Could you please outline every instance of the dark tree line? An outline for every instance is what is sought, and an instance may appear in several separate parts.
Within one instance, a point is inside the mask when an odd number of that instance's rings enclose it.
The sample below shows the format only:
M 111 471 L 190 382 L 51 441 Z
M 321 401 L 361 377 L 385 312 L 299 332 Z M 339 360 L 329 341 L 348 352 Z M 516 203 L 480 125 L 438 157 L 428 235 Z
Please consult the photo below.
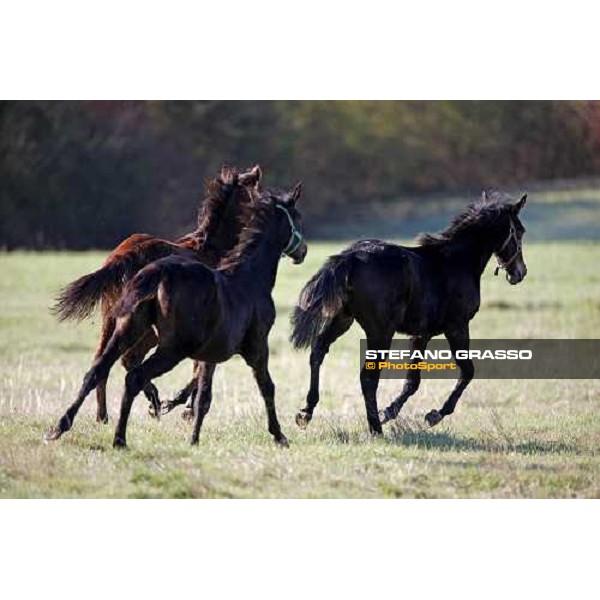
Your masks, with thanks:
M 243 102 L 221 101 L 193 102 L 4 102 L 0 103 L 0 247 L 61 248 L 109 247 L 136 230 L 174 237 L 192 228 L 205 179 L 217 173 L 222 162 L 247 167 L 259 162 L 264 167 L 266 184 L 286 186 L 301 178 L 305 182 L 306 198 L 303 208 L 309 220 L 328 218 L 345 207 L 375 199 L 396 201 L 401 195 L 516 185 L 525 181 L 598 175 L 600 171 L 600 103 L 591 101 L 505 102 Z

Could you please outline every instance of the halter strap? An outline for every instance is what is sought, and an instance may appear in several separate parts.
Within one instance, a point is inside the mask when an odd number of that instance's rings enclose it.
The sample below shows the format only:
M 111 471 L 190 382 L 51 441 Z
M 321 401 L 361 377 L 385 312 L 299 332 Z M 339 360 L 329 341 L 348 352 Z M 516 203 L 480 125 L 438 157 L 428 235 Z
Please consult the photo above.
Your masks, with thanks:
M 302 235 L 296 228 L 293 220 L 287 208 L 281 205 L 276 203 L 275 207 L 283 211 L 287 217 L 290 225 L 291 231 L 289 240 L 287 244 L 282 253 L 285 255 L 290 256 L 300 245 L 304 239 Z
M 516 231 L 512 219 L 510 219 L 510 228 L 508 236 L 499 250 L 495 252 L 498 263 L 494 271 L 494 275 L 497 276 L 500 269 L 504 270 L 514 262 L 518 256 L 521 250 L 521 245 L 516 235 Z M 499 255 L 508 245 L 512 239 L 514 240 L 516 245 L 516 249 L 513 255 L 506 261 L 502 261 Z

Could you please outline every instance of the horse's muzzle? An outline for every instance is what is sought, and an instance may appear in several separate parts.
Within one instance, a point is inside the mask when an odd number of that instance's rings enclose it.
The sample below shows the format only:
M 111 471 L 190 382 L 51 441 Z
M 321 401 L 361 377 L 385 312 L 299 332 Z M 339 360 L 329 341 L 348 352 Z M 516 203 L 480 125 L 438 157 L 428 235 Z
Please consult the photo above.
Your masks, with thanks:
M 307 244 L 303 241 L 296 251 L 290 256 L 294 264 L 299 265 L 297 264 L 302 264 L 307 254 L 308 250 Z
M 526 267 L 515 269 L 515 271 L 507 272 L 506 276 L 508 281 L 512 285 L 516 285 L 523 281 L 527 273 Z

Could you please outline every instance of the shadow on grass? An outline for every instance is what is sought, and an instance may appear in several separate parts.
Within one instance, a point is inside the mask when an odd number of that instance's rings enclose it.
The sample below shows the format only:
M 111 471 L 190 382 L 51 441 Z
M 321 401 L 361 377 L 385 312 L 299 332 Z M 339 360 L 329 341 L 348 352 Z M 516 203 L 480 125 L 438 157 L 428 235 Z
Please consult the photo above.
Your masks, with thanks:
M 553 310 L 562 308 L 564 303 L 553 301 L 525 302 L 518 303 L 502 300 L 497 301 L 486 302 L 485 307 L 498 310 L 515 310 L 528 311 L 526 312 L 537 310 Z
M 488 439 L 456 436 L 443 429 L 432 430 L 426 426 L 416 422 L 405 420 L 391 425 L 380 441 L 386 444 L 447 452 L 458 452 L 465 451 L 493 453 L 514 453 L 526 455 L 545 455 L 569 453 L 574 454 L 581 454 L 582 450 L 575 445 L 556 441 L 545 441 L 537 440 L 519 441 L 512 439 L 502 428 L 498 432 L 498 438 L 492 433 L 487 433 Z M 361 445 L 368 442 L 369 436 L 363 432 L 342 427 L 330 425 L 328 436 L 335 444 L 344 445 Z
M 579 449 L 574 445 L 551 441 L 546 442 L 535 440 L 520 442 L 503 441 L 490 439 L 489 441 L 476 439 L 471 437 L 461 437 L 455 436 L 445 431 L 433 431 L 427 430 L 417 431 L 405 430 L 394 426 L 385 439 L 388 443 L 442 451 L 471 451 L 495 453 L 514 453 L 531 455 L 538 454 L 546 454 L 579 453 Z
M 74 342 L 70 343 L 61 343 L 49 344 L 50 348 L 59 352 L 66 353 L 90 353 L 94 351 L 93 346 L 83 343 Z

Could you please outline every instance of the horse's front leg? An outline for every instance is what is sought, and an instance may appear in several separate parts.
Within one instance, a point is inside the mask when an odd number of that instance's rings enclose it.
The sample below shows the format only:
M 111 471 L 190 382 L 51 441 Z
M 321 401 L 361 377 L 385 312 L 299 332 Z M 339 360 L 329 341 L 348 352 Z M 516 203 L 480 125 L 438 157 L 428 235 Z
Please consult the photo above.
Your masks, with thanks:
M 195 371 L 197 375 L 195 397 L 193 402 L 194 420 L 193 431 L 191 439 L 191 445 L 197 445 L 199 440 L 199 435 L 203 421 L 210 408 L 212 397 L 212 380 L 217 365 L 213 363 L 201 363 L 199 362 L 195 364 Z
M 243 353 L 244 358 L 253 371 L 254 376 L 265 404 L 267 414 L 268 426 L 268 430 L 277 444 L 283 447 L 288 447 L 289 445 L 287 438 L 282 432 L 276 413 L 275 402 L 275 386 L 270 375 L 268 368 L 268 364 L 269 352 L 266 338 L 255 346 L 257 351 Z
M 455 409 L 456 405 L 462 394 L 473 378 L 474 374 L 474 366 L 472 360 L 468 359 L 455 359 L 456 363 L 460 369 L 461 375 L 455 387 L 446 401 L 440 410 L 432 410 L 424 417 L 427 424 L 432 427 L 438 424 L 445 417 L 453 413 Z M 469 331 L 468 327 L 450 332 L 446 332 L 445 334 L 454 355 L 459 350 L 469 350 Z
M 419 388 L 421 380 L 421 372 L 417 369 L 408 371 L 401 394 L 384 410 L 379 413 L 381 423 L 384 424 L 391 420 L 395 419 L 406 402 Z M 410 339 L 410 348 L 411 352 L 418 350 L 422 353 L 426 348 L 430 338 L 426 337 L 414 337 Z M 416 359 L 410 362 L 418 363 L 420 359 Z
M 382 435 L 382 429 L 377 406 L 377 391 L 381 373 L 379 369 L 367 369 L 365 364 L 362 369 L 360 375 L 361 389 L 363 394 L 369 427 L 371 435 Z M 370 350 L 388 350 L 390 346 L 393 334 L 376 335 L 367 335 L 367 348 Z

